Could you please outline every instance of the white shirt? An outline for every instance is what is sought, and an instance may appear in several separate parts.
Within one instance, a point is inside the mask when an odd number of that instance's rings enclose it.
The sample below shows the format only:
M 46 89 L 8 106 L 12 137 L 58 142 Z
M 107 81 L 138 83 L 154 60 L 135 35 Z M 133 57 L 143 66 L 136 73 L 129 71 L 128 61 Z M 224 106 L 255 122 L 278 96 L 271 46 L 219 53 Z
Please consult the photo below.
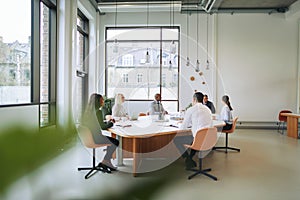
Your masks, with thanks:
M 201 103 L 197 103 L 191 107 L 187 110 L 182 124 L 180 128 L 181 129 L 186 129 L 191 126 L 192 126 L 192 133 L 195 138 L 197 131 L 203 128 L 213 127 L 212 126 L 212 117 L 211 110 L 206 106 Z
M 226 105 L 225 104 L 222 108 L 222 110 L 221 110 L 219 119 L 224 121 L 227 122 L 231 122 L 233 119 L 232 114 L 228 106 Z
M 127 113 L 124 107 L 122 106 L 124 105 L 119 104 L 115 104 L 112 109 L 112 116 L 115 117 L 126 117 L 127 115 Z

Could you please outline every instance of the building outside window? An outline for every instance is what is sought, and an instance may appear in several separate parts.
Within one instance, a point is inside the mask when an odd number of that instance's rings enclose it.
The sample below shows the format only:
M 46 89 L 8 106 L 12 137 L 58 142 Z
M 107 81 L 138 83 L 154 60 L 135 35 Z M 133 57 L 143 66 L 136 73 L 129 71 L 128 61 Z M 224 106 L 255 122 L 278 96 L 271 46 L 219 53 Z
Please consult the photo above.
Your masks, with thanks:
M 0 3 L 1 32 L 0 39 L 0 105 L 6 105 L 27 103 L 31 103 L 31 79 L 30 75 L 31 69 L 31 11 L 31 0 L 23 0 L 22 2 L 15 0 L 12 1 Z M 15 25 L 18 25 L 19 30 L 23 30 L 16 32 L 15 29 Z M 18 8 L 14 7 L 18 4 Z
M 161 93 L 164 104 L 171 111 L 178 111 L 178 85 L 179 81 L 177 76 L 177 80 L 174 79 L 174 74 L 178 74 L 179 70 L 179 58 L 178 54 L 179 48 L 179 27 L 163 27 L 162 26 L 149 28 L 145 27 L 118 27 L 106 28 L 106 69 L 106 84 L 105 93 L 108 97 L 112 97 L 118 93 L 123 93 L 127 100 L 134 102 L 135 101 L 152 101 L 155 93 Z M 118 45 L 118 51 L 115 51 L 116 40 Z M 169 67 L 170 59 L 172 62 L 172 68 Z
M 139 73 L 141 74 L 137 74 L 137 83 L 142 83 L 143 79 L 142 81 L 143 74 Z
M 51 1 L 41 0 L 40 3 L 40 16 L 39 20 L 40 24 L 40 60 L 39 62 L 40 66 L 40 73 L 39 77 L 40 83 L 39 90 L 40 88 L 40 125 L 45 126 L 55 124 L 56 112 L 56 50 L 56 9 L 55 0 Z
M 128 83 L 128 74 L 123 74 L 122 77 L 122 82 L 124 83 Z

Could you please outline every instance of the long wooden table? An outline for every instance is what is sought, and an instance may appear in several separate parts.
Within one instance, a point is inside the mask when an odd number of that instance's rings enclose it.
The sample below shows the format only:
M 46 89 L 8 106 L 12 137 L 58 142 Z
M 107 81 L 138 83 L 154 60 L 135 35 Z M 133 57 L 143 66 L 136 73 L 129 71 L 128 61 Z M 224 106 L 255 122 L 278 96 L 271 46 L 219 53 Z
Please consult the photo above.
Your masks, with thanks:
M 300 118 L 300 114 L 290 113 L 283 113 L 279 114 L 282 116 L 286 116 L 287 118 L 287 136 L 298 139 L 298 119 Z
M 133 158 L 133 164 L 132 170 L 133 176 L 137 176 L 137 173 L 142 173 L 155 170 L 142 168 L 139 167 L 142 156 L 151 157 L 170 157 L 174 156 L 174 153 L 178 154 L 173 144 L 173 138 L 178 134 L 182 135 L 187 134 L 191 134 L 190 129 L 186 130 L 179 130 L 179 128 L 170 126 L 171 125 L 176 125 L 176 122 L 172 121 L 165 121 L 153 120 L 149 115 L 144 117 L 139 117 L 138 121 L 131 121 L 119 122 L 115 123 L 114 127 L 109 129 L 113 136 L 118 138 L 120 142 L 119 147 L 117 150 L 117 155 L 118 165 L 121 166 L 123 165 L 123 157 L 129 158 Z M 213 120 L 213 126 L 223 126 L 226 124 L 222 121 Z

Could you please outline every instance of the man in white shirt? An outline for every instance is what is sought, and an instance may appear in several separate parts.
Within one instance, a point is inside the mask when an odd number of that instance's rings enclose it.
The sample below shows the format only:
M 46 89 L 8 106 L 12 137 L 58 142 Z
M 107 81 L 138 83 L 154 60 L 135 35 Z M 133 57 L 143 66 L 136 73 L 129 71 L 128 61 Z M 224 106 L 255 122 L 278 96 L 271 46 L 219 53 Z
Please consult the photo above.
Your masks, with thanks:
M 185 159 L 186 169 L 188 169 L 192 168 L 196 166 L 196 163 L 192 159 L 195 154 L 195 150 L 191 150 L 191 153 L 189 154 L 184 146 L 184 144 L 191 144 L 198 130 L 212 126 L 212 115 L 211 111 L 207 106 L 203 105 L 203 94 L 200 92 L 196 92 L 193 96 L 192 104 L 193 106 L 189 108 L 186 112 L 184 119 L 181 126 L 180 125 L 180 129 L 187 129 L 191 127 L 192 134 L 191 135 L 183 136 L 177 136 L 174 138 L 174 142 L 180 153 Z

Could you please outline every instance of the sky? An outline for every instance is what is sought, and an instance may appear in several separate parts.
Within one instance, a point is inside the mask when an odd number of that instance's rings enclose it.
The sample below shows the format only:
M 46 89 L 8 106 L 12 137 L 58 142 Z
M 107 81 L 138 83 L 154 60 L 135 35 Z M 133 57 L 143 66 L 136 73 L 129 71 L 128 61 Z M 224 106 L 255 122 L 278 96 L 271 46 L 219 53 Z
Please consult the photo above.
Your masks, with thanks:
M 31 21 L 30 17 L 31 13 L 31 0 L 0 0 L 0 34 L 3 38 L 4 43 L 9 43 L 13 42 L 17 40 L 20 42 L 25 42 L 25 44 L 28 40 L 28 36 L 30 36 L 31 28 Z

